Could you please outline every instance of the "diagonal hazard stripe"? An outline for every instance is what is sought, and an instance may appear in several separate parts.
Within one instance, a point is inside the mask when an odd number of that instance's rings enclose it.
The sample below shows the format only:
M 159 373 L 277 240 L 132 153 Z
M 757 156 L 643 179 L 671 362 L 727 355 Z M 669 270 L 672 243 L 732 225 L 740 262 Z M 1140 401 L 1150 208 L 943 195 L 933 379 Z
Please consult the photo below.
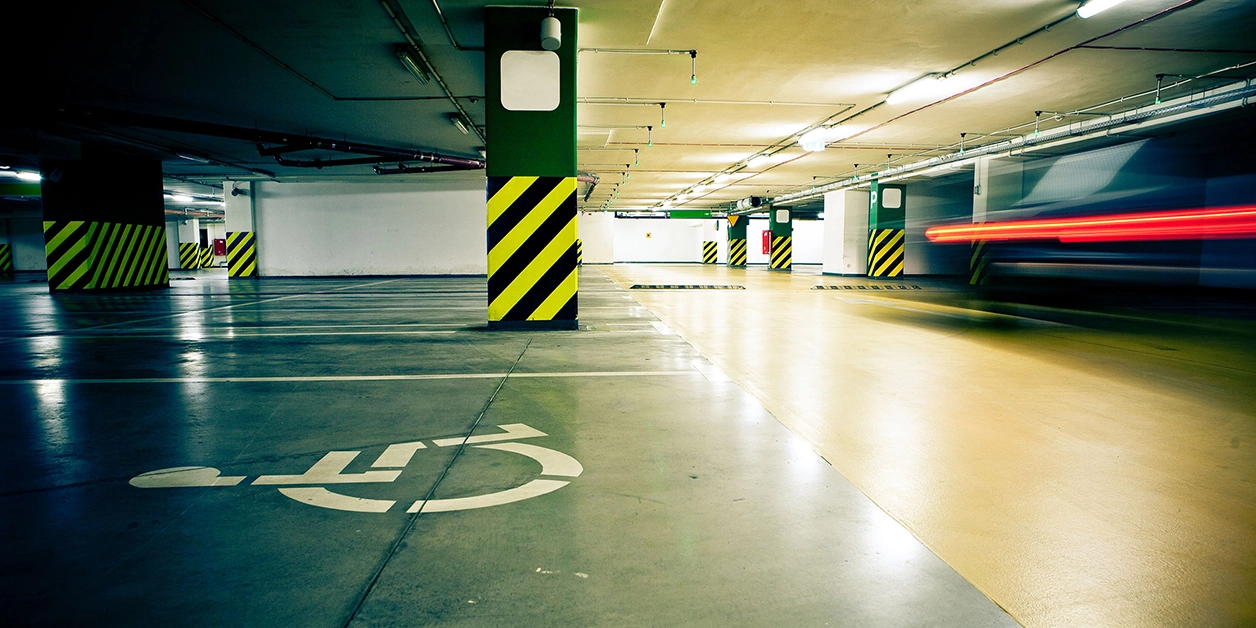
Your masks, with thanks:
M 513 177 L 488 198 L 488 215 L 487 222 L 488 226 L 492 226 L 500 216 L 508 210 L 529 188 L 540 177 Z
M 488 255 L 488 275 L 493 276 L 517 252 L 522 245 L 534 235 L 545 221 L 550 218 L 563 202 L 576 193 L 575 178 L 566 178 L 535 205 L 530 212 L 499 241 L 493 246 Z
M 548 270 L 556 264 L 562 255 L 573 246 L 576 234 L 576 219 L 573 215 L 568 222 L 513 280 L 489 303 L 489 320 L 502 320 L 541 278 Z
M 577 271 L 573 269 L 554 291 L 549 295 L 533 313 L 528 316 L 526 320 L 554 320 L 560 312 L 577 293 L 578 282 Z

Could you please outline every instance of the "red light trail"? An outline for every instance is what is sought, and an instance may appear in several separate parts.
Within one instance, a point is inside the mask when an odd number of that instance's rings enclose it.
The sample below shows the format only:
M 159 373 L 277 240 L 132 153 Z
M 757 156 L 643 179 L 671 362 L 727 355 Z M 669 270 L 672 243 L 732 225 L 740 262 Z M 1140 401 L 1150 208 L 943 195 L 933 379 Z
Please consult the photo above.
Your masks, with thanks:
M 1100 242 L 1256 238 L 1256 205 L 1220 208 L 1159 212 L 1135 213 L 1055 219 L 1036 219 L 963 225 L 929 227 L 925 233 L 930 241 L 940 243 L 986 241 L 1057 240 L 1061 242 Z

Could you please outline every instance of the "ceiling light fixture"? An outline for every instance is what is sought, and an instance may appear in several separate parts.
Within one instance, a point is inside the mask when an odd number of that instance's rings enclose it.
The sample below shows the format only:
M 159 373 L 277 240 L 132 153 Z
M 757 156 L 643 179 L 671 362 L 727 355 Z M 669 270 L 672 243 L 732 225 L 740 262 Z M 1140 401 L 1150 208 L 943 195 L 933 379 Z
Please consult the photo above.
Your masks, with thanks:
M 427 71 L 419 65 L 407 47 L 403 45 L 398 45 L 395 50 L 395 54 L 401 63 L 415 78 L 421 84 L 425 85 L 429 83 L 431 78 Z
M 757 155 L 747 160 L 746 165 L 749 167 L 762 167 L 770 164 L 776 161 L 777 157 L 773 155 L 760 154 L 762 155 Z
M 647 126 L 648 136 L 648 138 L 647 147 L 651 147 L 653 146 L 652 135 L 652 126 Z
M 822 128 L 818 128 L 803 135 L 799 138 L 799 143 L 802 149 L 807 152 L 819 152 L 825 149 L 827 138 L 826 130 Z
M 697 50 L 690 50 L 689 53 L 691 57 L 691 85 L 696 85 L 697 81 L 696 76 L 696 62 Z
M 714 177 L 714 183 L 719 184 L 729 181 L 733 178 L 733 175 L 728 173 L 720 173 Z
M 705 184 L 700 184 L 692 187 L 694 194 L 700 194 L 708 190 L 709 186 Z
M 30 182 L 38 182 L 41 180 L 41 176 L 39 172 L 27 171 L 20 171 L 15 174 L 19 180 Z
M 666 103 L 659 103 L 660 109 L 660 127 L 665 129 L 666 125 L 665 114 L 665 109 Z
M 639 149 L 634 149 L 634 166 L 640 166 L 639 159 Z
M 549 13 L 548 17 L 544 18 L 541 23 L 541 45 L 544 50 L 550 51 L 554 51 L 559 49 L 561 45 L 561 22 L 554 16 L 554 0 L 550 0 L 548 4 Z
M 449 114 L 449 120 L 461 133 L 465 135 L 469 134 L 469 130 L 466 124 L 462 119 L 460 115 L 455 113 L 456 114 Z
M 935 94 L 939 91 L 939 84 L 946 80 L 946 76 L 941 74 L 929 74 L 891 92 L 886 98 L 885 103 L 892 105 L 911 100 L 926 98 Z
M 1090 0 L 1080 5 L 1076 12 L 1079 18 L 1086 19 L 1124 2 L 1126 0 Z
M 174 194 L 171 198 L 173 202 L 180 203 L 189 203 L 194 202 L 194 198 L 190 196 L 181 194 Z

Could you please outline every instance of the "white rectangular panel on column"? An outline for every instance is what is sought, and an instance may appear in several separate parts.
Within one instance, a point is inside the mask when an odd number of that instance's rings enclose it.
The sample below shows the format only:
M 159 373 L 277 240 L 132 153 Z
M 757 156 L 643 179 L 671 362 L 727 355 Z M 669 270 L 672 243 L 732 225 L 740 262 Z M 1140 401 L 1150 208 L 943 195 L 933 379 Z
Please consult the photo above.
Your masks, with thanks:
M 859 190 L 847 190 L 825 194 L 823 273 L 838 275 L 865 275 L 867 266 L 869 192 Z

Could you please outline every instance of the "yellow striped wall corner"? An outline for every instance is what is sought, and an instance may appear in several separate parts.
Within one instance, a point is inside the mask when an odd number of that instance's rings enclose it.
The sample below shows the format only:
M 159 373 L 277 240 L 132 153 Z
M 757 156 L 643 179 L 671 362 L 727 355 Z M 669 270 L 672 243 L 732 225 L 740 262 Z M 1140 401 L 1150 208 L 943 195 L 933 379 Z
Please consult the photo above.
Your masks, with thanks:
M 903 229 L 871 229 L 869 237 L 868 276 L 873 277 L 899 277 L 903 275 L 905 242 Z
M 194 270 L 200 268 L 201 259 L 199 251 L 200 247 L 195 243 L 179 243 L 179 268 L 185 270 Z
M 718 244 L 714 241 L 703 241 L 703 252 L 702 263 L 707 264 L 716 264 L 718 256 Z
M 14 267 L 12 253 L 12 249 L 10 244 L 5 243 L 0 245 L 0 273 L 9 273 L 13 271 Z
M 774 236 L 771 244 L 770 267 L 772 269 L 784 270 L 792 268 L 792 236 Z
M 739 267 L 743 267 L 747 265 L 747 241 L 744 237 L 739 239 L 729 239 L 728 266 Z
M 59 291 L 119 289 L 169 286 L 166 252 L 165 226 L 83 221 L 44 221 L 44 229 L 50 290 Z
M 227 232 L 226 246 L 228 273 L 229 278 L 252 278 L 257 276 L 257 258 L 255 234 L 251 232 Z
M 487 202 L 488 288 L 488 320 L 494 328 L 575 328 L 578 313 L 576 264 L 577 258 L 576 177 L 488 177 Z

